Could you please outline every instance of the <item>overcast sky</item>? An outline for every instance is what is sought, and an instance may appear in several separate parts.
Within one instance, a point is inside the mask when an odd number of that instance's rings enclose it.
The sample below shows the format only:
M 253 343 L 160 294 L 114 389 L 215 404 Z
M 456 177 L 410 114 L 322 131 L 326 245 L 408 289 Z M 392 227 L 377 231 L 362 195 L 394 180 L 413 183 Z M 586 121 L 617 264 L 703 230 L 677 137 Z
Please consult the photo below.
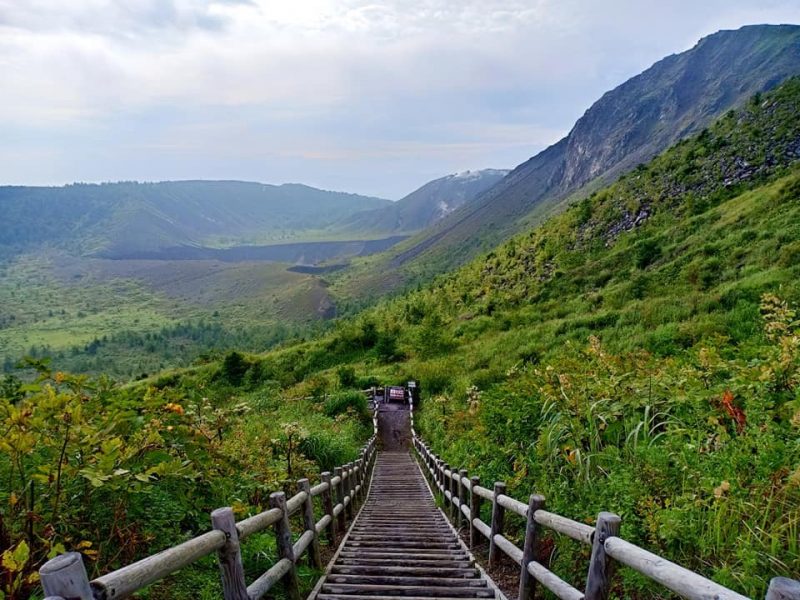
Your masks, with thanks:
M 751 23 L 800 23 L 800 0 L 787 0 L 0 0 L 0 184 L 58 184 L 75 181 L 155 180 L 201 178 L 307 183 L 318 187 L 398 198 L 430 179 L 466 169 L 513 167 L 564 135 L 597 97 L 666 55 L 688 49 L 706 34 Z

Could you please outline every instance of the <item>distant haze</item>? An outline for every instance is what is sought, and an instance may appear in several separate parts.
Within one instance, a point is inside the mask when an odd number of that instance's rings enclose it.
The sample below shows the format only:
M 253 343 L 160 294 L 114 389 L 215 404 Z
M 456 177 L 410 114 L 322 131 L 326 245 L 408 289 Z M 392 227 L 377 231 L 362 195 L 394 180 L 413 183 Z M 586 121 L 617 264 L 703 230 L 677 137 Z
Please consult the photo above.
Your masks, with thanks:
M 458 0 L 301 0 L 141 0 L 133 3 L 107 0 L 0 0 L 0 184 L 60 184 L 75 181 L 222 179 L 291 182 L 397 199 L 437 176 L 469 169 L 514 167 L 563 135 L 598 96 L 665 56 L 689 48 L 703 35 L 752 23 L 800 23 L 800 3 L 795 0 L 679 0 L 668 2 L 624 0 Z

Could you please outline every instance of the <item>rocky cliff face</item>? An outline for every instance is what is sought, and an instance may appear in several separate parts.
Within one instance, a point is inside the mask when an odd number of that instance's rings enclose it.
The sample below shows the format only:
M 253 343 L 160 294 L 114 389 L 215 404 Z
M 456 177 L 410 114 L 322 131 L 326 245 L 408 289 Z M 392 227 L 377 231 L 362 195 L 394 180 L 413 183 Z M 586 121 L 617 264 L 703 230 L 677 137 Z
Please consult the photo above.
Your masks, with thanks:
M 702 39 L 692 50 L 662 59 L 646 71 L 607 93 L 590 108 L 570 132 L 565 150 L 563 178 L 555 185 L 558 191 L 568 191 L 601 176 L 612 177 L 650 159 L 657 153 L 680 139 L 700 130 L 723 112 L 742 103 L 753 94 L 770 89 L 800 70 L 800 27 L 786 26 L 749 26 L 736 31 L 722 31 Z

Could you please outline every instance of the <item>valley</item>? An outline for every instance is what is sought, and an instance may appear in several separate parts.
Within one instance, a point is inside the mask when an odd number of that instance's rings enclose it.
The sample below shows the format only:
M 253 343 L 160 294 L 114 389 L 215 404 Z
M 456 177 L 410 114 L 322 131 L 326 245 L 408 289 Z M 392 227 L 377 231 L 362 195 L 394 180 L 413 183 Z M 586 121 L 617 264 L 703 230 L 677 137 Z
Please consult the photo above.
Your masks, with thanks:
M 172 182 L 153 184 L 76 185 L 63 188 L 0 188 L 0 208 L 8 225 L 0 234 L 0 363 L 6 373 L 24 356 L 49 357 L 65 370 L 112 374 L 126 379 L 170 367 L 187 366 L 200 357 L 234 347 L 256 352 L 293 337 L 314 332 L 340 313 L 340 302 L 329 290 L 326 275 L 345 268 L 352 259 L 381 253 L 407 238 L 406 230 L 415 231 L 445 214 L 436 212 L 446 196 L 458 207 L 501 178 L 505 172 L 493 170 L 440 179 L 396 202 L 323 191 L 297 185 L 271 186 L 241 182 Z M 331 203 L 319 212 L 319 202 Z
M 334 303 L 318 279 L 289 271 L 286 264 L 258 262 L 227 262 L 211 260 L 130 260 L 80 259 L 51 251 L 45 254 L 24 255 L 2 269 L 1 303 L 4 308 L 0 321 L 0 356 L 4 356 L 6 371 L 13 371 L 13 364 L 24 355 L 50 358 L 63 369 L 86 372 L 107 372 L 126 379 L 172 366 L 187 365 L 202 354 L 234 345 L 255 351 L 280 341 L 309 326 L 308 322 L 329 318 L 335 314 Z

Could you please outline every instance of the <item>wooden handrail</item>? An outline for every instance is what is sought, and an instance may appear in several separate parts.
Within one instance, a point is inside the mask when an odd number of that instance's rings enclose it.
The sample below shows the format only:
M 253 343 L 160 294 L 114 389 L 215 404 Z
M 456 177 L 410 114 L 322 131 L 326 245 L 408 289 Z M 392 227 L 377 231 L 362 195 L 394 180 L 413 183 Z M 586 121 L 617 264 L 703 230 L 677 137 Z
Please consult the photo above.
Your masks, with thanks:
M 338 515 L 341 522 L 361 504 L 374 467 L 377 446 L 374 434 L 360 451 L 358 462 L 348 464 L 340 476 L 331 478 L 328 472 L 321 474 L 322 482 L 312 487 L 306 478 L 298 482 L 298 492 L 287 500 L 282 491 L 271 495 L 272 508 L 233 524 L 231 508 L 215 510 L 211 518 L 215 529 L 172 547 L 89 581 L 80 553 L 71 552 L 58 556 L 44 564 L 39 572 L 46 599 L 68 598 L 78 600 L 115 600 L 124 598 L 213 553 L 218 553 L 225 600 L 252 600 L 264 596 L 275 584 L 288 576 L 292 581 L 297 560 L 310 549 L 312 562 L 319 566 L 318 540 L 322 531 L 329 527 L 329 542 L 335 544 L 334 518 Z M 277 562 L 249 586 L 245 586 L 239 546 L 239 541 L 270 527 L 275 528 L 280 556 Z M 288 518 L 303 508 L 303 531 L 292 545 Z M 313 521 L 313 500 L 318 497 L 324 515 L 318 522 Z M 287 579 L 289 595 L 296 598 L 296 585 Z M 342 492 L 334 506 L 331 491 L 337 489 Z M 345 534 L 342 526 L 339 537 Z
M 474 547 L 478 534 L 486 538 L 490 547 L 489 556 L 490 566 L 496 559 L 499 550 L 520 567 L 520 587 L 518 600 L 531 600 L 537 582 L 563 600 L 605 600 L 609 593 L 616 563 L 626 565 L 675 593 L 690 600 L 748 600 L 747 597 L 641 548 L 619 537 L 620 517 L 611 513 L 600 513 L 595 527 L 544 510 L 544 496 L 532 495 L 527 505 L 505 494 L 505 483 L 496 481 L 493 490 L 480 486 L 478 477 L 469 478 L 464 470 L 451 469 L 413 432 L 413 445 L 434 492 L 440 494 L 454 526 L 458 526 L 462 514 L 470 525 L 470 546 Z M 537 561 L 538 526 L 547 528 L 592 547 L 585 592 L 576 589 Z M 800 582 L 780 577 L 772 579 L 766 600 L 800 600 Z M 526 519 L 525 547 L 521 550 L 503 534 L 505 511 Z M 481 520 L 480 505 L 485 499 L 491 503 L 492 523 Z
M 126 597 L 215 551 L 219 561 L 225 600 L 255 600 L 263 597 L 279 581 L 285 581 L 290 600 L 299 599 L 295 565 L 302 555 L 308 554 L 314 567 L 320 564 L 319 539 L 324 530 L 331 545 L 344 538 L 348 520 L 352 521 L 365 498 L 375 464 L 378 417 L 377 408 L 373 414 L 373 435 L 360 452 L 358 460 L 321 474 L 321 481 L 312 487 L 306 478 L 297 482 L 297 493 L 287 499 L 283 491 L 270 495 L 270 509 L 235 524 L 231 508 L 219 509 L 212 514 L 213 530 L 89 582 L 80 553 L 67 553 L 49 561 L 39 570 L 46 600 L 108 600 Z M 433 490 L 441 496 L 454 526 L 469 525 L 471 548 L 482 535 L 489 543 L 490 565 L 503 553 L 521 568 L 518 600 L 532 600 L 536 584 L 540 584 L 563 600 L 606 600 L 612 585 L 615 564 L 622 564 L 637 571 L 655 582 L 690 600 L 747 600 L 743 596 L 691 571 L 647 551 L 619 537 L 620 517 L 611 513 L 600 513 L 594 527 L 545 510 L 545 498 L 534 493 L 526 504 L 508 495 L 503 482 L 495 482 L 492 490 L 481 486 L 479 478 L 469 477 L 467 471 L 446 464 L 427 447 L 414 430 L 414 405 L 411 399 L 409 406 L 413 446 Z M 584 593 L 572 586 L 536 560 L 543 527 L 590 546 L 591 552 Z M 245 585 L 239 541 L 271 527 L 275 530 L 279 560 L 249 586 Z M 766 600 L 800 600 L 800 582 L 782 578 L 773 578 Z M 517 547 L 504 533 L 506 513 L 526 520 L 524 548 Z M 299 510 L 302 514 L 303 529 L 294 543 L 288 517 Z M 481 520 L 481 504 L 488 500 L 492 515 L 491 524 Z M 314 498 L 318 498 L 324 516 L 314 522 Z

